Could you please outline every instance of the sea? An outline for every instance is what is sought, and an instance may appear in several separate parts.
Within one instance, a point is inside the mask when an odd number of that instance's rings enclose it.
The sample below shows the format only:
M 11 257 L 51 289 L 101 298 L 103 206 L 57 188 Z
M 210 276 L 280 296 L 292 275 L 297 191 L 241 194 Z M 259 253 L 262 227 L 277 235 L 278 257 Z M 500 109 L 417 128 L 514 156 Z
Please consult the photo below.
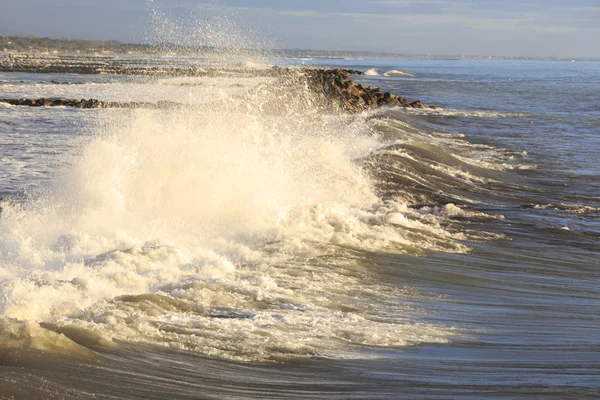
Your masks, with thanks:
M 366 72 L 353 80 L 436 108 L 381 108 L 353 115 L 323 113 L 303 90 L 283 96 L 266 88 L 279 84 L 274 77 L 141 77 L 102 75 L 1 73 L 0 98 L 91 98 L 114 101 L 174 101 L 193 105 L 221 101 L 223 109 L 84 109 L 0 105 L 0 399 L 600 399 L 600 63 L 547 61 L 279 59 L 245 62 L 244 68 L 268 68 L 272 65 L 346 68 Z M 243 107 L 226 107 L 249 90 L 254 95 Z M 153 61 L 171 66 L 172 57 Z

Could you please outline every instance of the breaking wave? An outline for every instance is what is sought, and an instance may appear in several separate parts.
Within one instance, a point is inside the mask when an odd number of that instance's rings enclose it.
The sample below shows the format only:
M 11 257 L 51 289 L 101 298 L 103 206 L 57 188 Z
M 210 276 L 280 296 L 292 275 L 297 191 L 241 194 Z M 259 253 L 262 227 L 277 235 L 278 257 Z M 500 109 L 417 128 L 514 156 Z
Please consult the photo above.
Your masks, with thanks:
M 404 71 L 398 70 L 392 70 L 385 73 L 384 72 L 384 76 L 389 77 L 414 77 L 416 76 L 412 74 Z
M 407 198 L 383 196 L 376 171 L 387 170 L 381 159 L 391 144 L 376 132 L 376 121 L 364 116 L 325 115 L 311 106 L 313 94 L 299 90 L 295 101 L 273 102 L 279 91 L 256 90 L 243 111 L 233 96 L 220 111 L 160 110 L 137 110 L 125 113 L 107 113 L 94 136 L 73 164 L 58 174 L 49 189 L 24 203 L 5 199 L 0 224 L 0 283 L 2 290 L 1 311 L 5 328 L 29 343 L 50 325 L 31 325 L 30 320 L 100 335 L 106 343 L 114 339 L 167 345 L 240 360 L 280 359 L 294 356 L 357 357 L 361 345 L 390 346 L 445 342 L 456 334 L 455 329 L 406 317 L 396 299 L 408 302 L 422 298 L 416 290 L 385 286 L 357 260 L 357 254 L 374 251 L 416 255 L 431 251 L 467 252 L 466 234 L 447 229 L 449 220 L 470 215 L 456 207 L 411 209 Z M 439 177 L 456 175 L 459 181 L 479 182 L 471 172 L 451 172 L 436 164 Z M 416 157 L 424 156 L 413 148 L 405 148 Z

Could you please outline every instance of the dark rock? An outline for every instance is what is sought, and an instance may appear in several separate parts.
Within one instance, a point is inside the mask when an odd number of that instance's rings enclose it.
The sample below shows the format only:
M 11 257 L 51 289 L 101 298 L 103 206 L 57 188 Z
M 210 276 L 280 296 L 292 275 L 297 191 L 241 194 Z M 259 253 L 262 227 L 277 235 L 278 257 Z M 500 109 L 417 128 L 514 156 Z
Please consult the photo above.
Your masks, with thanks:
M 383 98 L 382 98 L 378 101 L 379 105 L 396 106 L 400 106 L 401 104 L 398 97 L 388 92 L 387 92 L 383 94 Z
M 406 107 L 423 108 L 424 106 L 420 101 L 409 103 L 405 98 L 394 95 L 390 93 L 383 93 L 380 88 L 358 84 L 349 77 L 354 71 L 339 69 L 324 70 L 322 69 L 308 69 L 303 71 L 305 72 L 309 88 L 317 94 L 319 98 L 326 102 L 337 103 L 341 109 L 351 112 L 357 112 L 382 106 L 395 107 L 401 106 Z M 286 70 L 281 68 L 280 72 Z
M 361 91 L 358 87 L 354 86 L 349 86 L 346 92 L 351 96 L 358 99 L 359 98 L 361 98 Z

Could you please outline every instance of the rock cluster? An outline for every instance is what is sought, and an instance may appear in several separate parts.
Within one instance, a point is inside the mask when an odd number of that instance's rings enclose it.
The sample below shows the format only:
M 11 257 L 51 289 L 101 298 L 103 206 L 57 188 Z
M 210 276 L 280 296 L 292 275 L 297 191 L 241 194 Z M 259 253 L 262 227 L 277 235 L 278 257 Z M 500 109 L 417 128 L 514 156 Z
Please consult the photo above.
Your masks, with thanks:
M 58 106 L 65 106 L 79 108 L 102 108 L 106 107 L 105 103 L 95 99 L 73 99 L 41 98 L 39 99 L 0 99 L 1 102 L 17 106 L 49 107 Z
M 160 109 L 172 108 L 191 107 L 191 105 L 185 105 L 180 103 L 168 101 L 160 101 L 156 103 L 146 102 L 119 102 L 103 101 L 95 99 L 71 99 L 49 98 L 41 98 L 39 99 L 0 99 L 0 103 L 5 103 L 17 106 L 50 107 L 71 107 L 85 109 L 114 108 L 145 108 Z
M 309 87 L 324 100 L 339 102 L 339 105 L 343 110 L 354 113 L 383 106 L 413 108 L 425 108 L 425 105 L 420 101 L 410 102 L 406 99 L 387 92 L 382 92 L 380 88 L 362 85 L 355 82 L 349 75 L 356 75 L 363 74 L 362 72 L 342 69 L 314 69 L 307 70 L 306 74 Z

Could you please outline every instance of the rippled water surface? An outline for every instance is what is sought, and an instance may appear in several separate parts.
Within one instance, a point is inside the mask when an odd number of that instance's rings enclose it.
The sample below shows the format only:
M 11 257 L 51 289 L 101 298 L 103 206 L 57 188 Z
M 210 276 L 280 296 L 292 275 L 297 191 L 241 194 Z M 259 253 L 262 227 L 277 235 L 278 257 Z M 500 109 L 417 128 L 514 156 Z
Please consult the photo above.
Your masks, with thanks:
M 274 102 L 269 90 L 257 90 L 251 106 L 212 112 L 181 110 L 78 110 L 0 106 L 0 194 L 3 198 L 0 222 L 0 398 L 376 398 L 597 398 L 600 394 L 600 167 L 596 153 L 600 145 L 600 63 L 461 61 L 374 61 L 313 60 L 309 63 L 370 71 L 355 80 L 437 107 L 431 110 L 382 109 L 356 116 L 325 115 L 313 106 L 312 94 L 299 91 L 292 100 Z M 275 84 L 273 80 L 253 78 L 134 79 L 125 77 L 20 74 L 6 73 L 0 79 L 0 97 L 77 97 L 124 101 L 167 100 L 195 103 L 232 99 L 250 89 Z

